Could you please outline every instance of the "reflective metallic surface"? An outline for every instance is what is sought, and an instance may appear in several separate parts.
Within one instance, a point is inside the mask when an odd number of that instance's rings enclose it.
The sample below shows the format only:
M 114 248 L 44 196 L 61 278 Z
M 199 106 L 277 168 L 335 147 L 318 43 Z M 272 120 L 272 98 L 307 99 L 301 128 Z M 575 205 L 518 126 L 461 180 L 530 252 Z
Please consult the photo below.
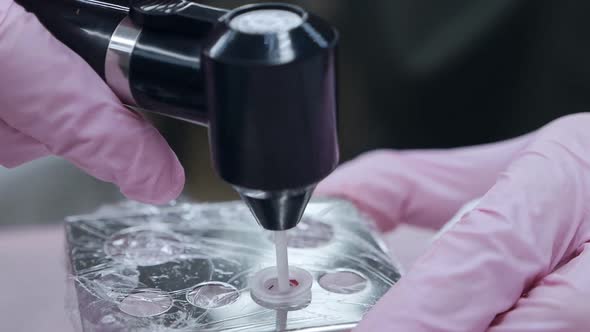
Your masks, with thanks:
M 160 208 L 132 203 L 104 208 L 95 214 L 69 218 L 66 225 L 69 253 L 83 330 L 89 331 L 242 331 L 246 332 L 285 331 L 346 331 L 354 327 L 363 316 L 401 276 L 368 221 L 351 204 L 342 201 L 314 200 L 309 206 L 294 236 L 313 239 L 298 242 L 298 247 L 290 248 L 291 265 L 308 271 L 313 277 L 310 302 L 297 307 L 274 307 L 255 301 L 250 294 L 250 279 L 258 272 L 274 264 L 274 248 L 269 236 L 256 224 L 246 206 L 241 202 L 210 204 L 180 204 Z M 313 244 L 317 233 L 330 229 L 330 241 Z M 345 274 L 343 279 L 335 278 L 342 271 L 352 271 Z M 150 241 L 150 231 L 156 242 Z M 310 242 L 311 247 L 300 246 Z
M 294 228 L 299 223 L 315 187 L 315 185 L 297 189 L 277 191 L 251 190 L 237 187 L 235 188 L 251 211 L 260 225 L 266 230 L 279 231 L 288 230 Z
M 105 80 L 109 86 L 123 102 L 132 105 L 136 105 L 136 102 L 131 91 L 129 78 L 130 68 L 130 62 L 132 53 L 141 32 L 140 28 L 134 25 L 129 17 L 125 17 L 117 27 L 111 37 L 108 47 L 105 59 Z
M 92 6 L 115 10 L 127 13 L 129 8 L 128 7 L 128 6 L 124 4 L 126 3 L 119 0 L 115 1 L 87 0 L 77 0 L 78 2 L 87 4 Z
M 231 18 L 229 24 L 231 28 L 245 33 L 260 34 L 286 32 L 302 24 L 304 20 L 301 15 L 292 11 L 279 9 L 261 9 L 259 10 L 246 11 Z

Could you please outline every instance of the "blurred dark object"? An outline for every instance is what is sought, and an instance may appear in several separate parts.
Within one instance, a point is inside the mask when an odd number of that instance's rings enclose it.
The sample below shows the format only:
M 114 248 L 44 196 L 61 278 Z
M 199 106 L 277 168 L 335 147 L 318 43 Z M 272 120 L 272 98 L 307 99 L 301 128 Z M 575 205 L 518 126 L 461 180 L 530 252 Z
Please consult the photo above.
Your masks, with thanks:
M 586 17 L 590 4 L 582 1 L 514 0 L 375 0 L 369 1 L 347 0 L 289 1 L 301 5 L 325 18 L 340 29 L 342 39 L 340 51 L 340 138 L 343 162 L 365 151 L 377 148 L 441 148 L 477 144 L 509 138 L 531 131 L 560 116 L 590 109 L 590 45 L 586 40 L 585 32 L 590 30 L 590 21 Z M 197 197 L 212 199 L 226 198 L 229 191 L 210 171 L 205 132 L 194 127 L 167 121 L 163 129 L 188 169 L 189 189 L 196 189 Z M 200 2 L 231 8 L 247 2 L 217 0 Z

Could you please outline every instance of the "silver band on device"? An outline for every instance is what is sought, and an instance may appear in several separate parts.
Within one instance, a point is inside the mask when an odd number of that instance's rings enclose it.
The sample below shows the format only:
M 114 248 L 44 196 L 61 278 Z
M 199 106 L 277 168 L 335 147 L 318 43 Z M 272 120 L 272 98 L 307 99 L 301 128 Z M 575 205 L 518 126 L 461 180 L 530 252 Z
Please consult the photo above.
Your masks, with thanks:
M 129 17 L 125 17 L 119 24 L 112 35 L 109 43 L 105 59 L 105 77 L 106 81 L 109 86 L 121 100 L 124 104 L 136 105 L 136 102 L 131 91 L 129 79 L 130 65 L 131 55 L 142 30 L 134 24 Z

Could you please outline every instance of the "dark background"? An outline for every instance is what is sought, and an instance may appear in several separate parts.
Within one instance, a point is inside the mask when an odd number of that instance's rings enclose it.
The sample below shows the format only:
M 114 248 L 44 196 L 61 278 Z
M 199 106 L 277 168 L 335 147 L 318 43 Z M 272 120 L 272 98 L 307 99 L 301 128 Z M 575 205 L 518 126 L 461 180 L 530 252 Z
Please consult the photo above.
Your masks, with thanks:
M 348 160 L 365 151 L 380 148 L 408 149 L 419 148 L 444 148 L 492 142 L 516 136 L 534 130 L 563 114 L 590 111 L 590 21 L 588 17 L 590 2 L 567 0 L 374 0 L 309 0 L 292 1 L 327 19 L 341 31 L 339 76 L 340 84 L 340 137 L 342 161 Z M 67 215 L 89 212 L 99 206 L 123 198 L 115 187 L 93 179 L 60 160 L 48 158 L 10 170 L 0 168 L 0 224 L 59 222 Z M 206 129 L 174 120 L 157 117 L 151 117 L 177 153 L 186 169 L 187 181 L 185 196 L 195 200 L 224 200 L 238 198 L 230 187 L 218 179 L 211 167 Z M 231 8 L 247 3 L 243 1 L 204 1 L 215 6 Z
M 589 3 L 582 1 L 508 0 L 309 0 L 305 1 L 285 1 L 300 5 L 325 18 L 338 28 L 341 34 L 339 77 L 340 83 L 340 137 L 342 160 L 347 160 L 365 151 L 377 148 L 443 148 L 485 143 L 513 137 L 533 130 L 564 114 L 590 110 L 590 41 Z M 158 119 L 160 127 L 187 168 L 187 190 L 194 198 L 211 200 L 233 198 L 230 188 L 213 176 L 208 157 L 206 130 L 172 120 Z M 245 1 L 202 1 L 219 7 L 234 8 Z

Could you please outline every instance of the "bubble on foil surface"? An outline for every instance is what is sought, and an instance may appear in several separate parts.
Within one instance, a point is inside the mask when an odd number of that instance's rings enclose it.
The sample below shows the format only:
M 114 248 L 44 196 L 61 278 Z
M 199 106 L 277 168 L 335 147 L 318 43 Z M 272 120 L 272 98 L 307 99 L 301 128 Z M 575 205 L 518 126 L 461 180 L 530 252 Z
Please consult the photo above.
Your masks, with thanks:
M 164 313 L 170 309 L 172 305 L 172 300 L 169 295 L 156 289 L 149 289 L 134 292 L 125 297 L 118 306 L 121 311 L 129 315 L 137 317 L 153 317 Z
M 239 291 L 231 285 L 218 282 L 208 282 L 210 283 L 205 283 L 195 286 L 192 290 L 188 292 L 186 297 L 189 303 L 197 307 L 207 309 L 213 309 L 222 307 L 234 303 L 240 295 Z
M 183 246 L 180 240 L 174 235 L 170 233 L 156 230 L 144 229 L 126 229 L 113 235 L 105 244 L 105 252 L 114 259 L 125 261 L 126 263 L 135 264 L 141 266 L 150 266 L 162 264 L 175 259 L 183 253 Z
M 350 294 L 357 293 L 363 290 L 367 287 L 368 279 L 357 272 L 353 271 L 332 271 L 334 272 L 329 272 L 323 275 L 319 278 L 318 283 L 325 289 L 331 292 L 342 294 Z

